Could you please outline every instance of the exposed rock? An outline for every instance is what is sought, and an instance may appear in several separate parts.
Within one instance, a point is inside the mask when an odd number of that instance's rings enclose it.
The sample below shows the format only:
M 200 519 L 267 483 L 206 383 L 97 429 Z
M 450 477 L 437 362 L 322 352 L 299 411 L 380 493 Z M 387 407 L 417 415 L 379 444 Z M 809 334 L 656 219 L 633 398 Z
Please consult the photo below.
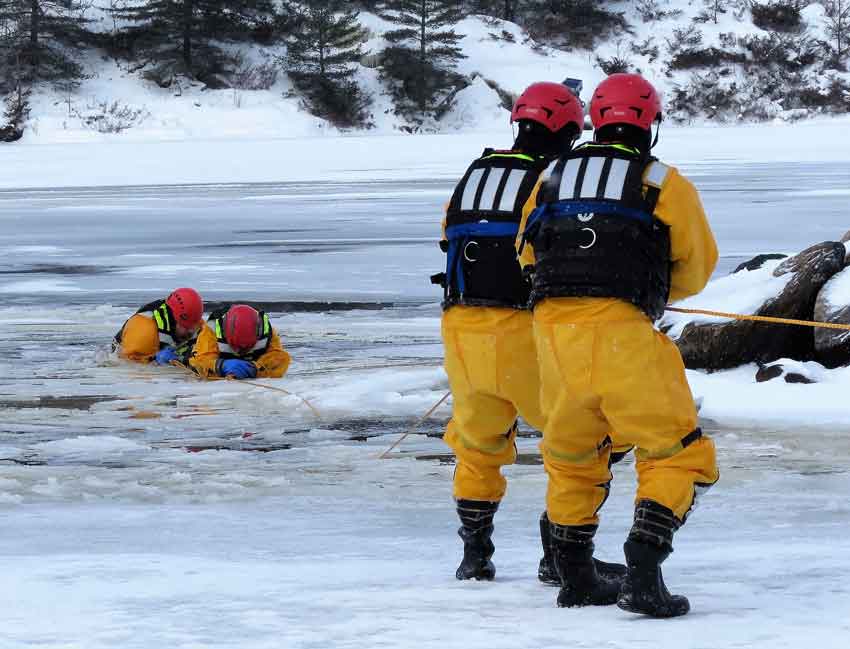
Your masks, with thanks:
M 816 379 L 808 372 L 804 368 L 800 368 L 801 371 L 789 371 L 783 363 L 775 363 L 773 364 L 760 366 L 755 376 L 756 382 L 766 382 L 781 377 L 788 383 L 808 384 L 817 383 Z
M 773 364 L 775 365 L 760 366 L 755 376 L 756 382 L 766 382 L 781 376 L 784 372 L 784 367 L 780 364 Z
M 841 237 L 840 242 L 846 244 L 850 244 L 850 230 Z M 850 245 L 845 245 L 847 252 L 845 256 L 845 265 L 850 264 Z
M 788 383 L 792 383 L 811 384 L 816 382 L 801 374 L 795 373 L 786 373 L 784 376 L 784 380 Z
M 752 362 L 768 362 L 781 358 L 807 360 L 814 357 L 814 336 L 810 327 L 784 325 L 747 321 L 734 321 L 725 323 L 698 324 L 688 323 L 676 341 L 688 368 L 725 369 Z M 845 245 L 835 242 L 825 242 L 813 246 L 782 262 L 772 273 L 778 277 L 789 273 L 793 275 L 779 295 L 769 300 L 756 310 L 756 315 L 811 320 L 818 292 L 831 277 L 844 267 Z
M 21 139 L 23 135 L 23 130 L 17 126 L 7 125 L 7 126 L 0 128 L 0 141 L 8 143 L 14 142 Z
M 743 270 L 747 270 L 750 271 L 759 269 L 766 261 L 785 258 L 789 255 L 778 253 L 767 253 L 758 255 L 749 260 L 738 265 L 732 272 L 732 274 L 737 273 Z
M 216 73 L 199 73 L 195 77 L 206 86 L 202 90 L 215 90 L 228 89 L 232 87 L 231 83 L 224 75 Z
M 846 302 L 847 298 L 841 297 L 846 295 L 850 296 L 850 268 L 846 268 L 830 279 L 819 292 L 814 307 L 814 319 L 818 321 L 841 324 L 850 325 L 850 303 L 833 303 L 838 300 Z M 832 368 L 846 365 L 850 365 L 850 330 L 843 330 L 823 328 L 815 328 L 814 337 L 815 358 L 826 367 Z
M 175 70 L 170 66 L 162 66 L 154 69 L 148 70 L 143 73 L 143 78 L 156 84 L 161 88 L 167 89 L 171 87 L 175 80 Z

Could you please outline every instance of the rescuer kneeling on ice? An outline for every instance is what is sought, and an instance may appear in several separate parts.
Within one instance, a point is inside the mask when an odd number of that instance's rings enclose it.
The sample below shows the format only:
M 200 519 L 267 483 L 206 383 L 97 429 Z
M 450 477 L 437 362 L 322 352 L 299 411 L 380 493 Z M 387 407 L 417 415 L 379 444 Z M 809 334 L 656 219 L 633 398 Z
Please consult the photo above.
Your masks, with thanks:
M 164 299 L 157 300 L 140 307 L 134 315 L 128 319 L 114 338 L 113 348 L 121 358 L 137 362 L 147 363 L 153 361 L 160 365 L 167 365 L 174 361 L 185 363 L 190 353 L 202 326 L 204 308 L 202 299 L 198 292 L 190 288 L 178 288 Z
M 202 377 L 224 377 L 238 379 L 267 378 L 280 378 L 287 372 L 291 357 L 283 348 L 277 331 L 272 327 L 268 315 L 245 304 L 236 304 L 213 312 L 198 338 L 189 361 L 189 366 Z

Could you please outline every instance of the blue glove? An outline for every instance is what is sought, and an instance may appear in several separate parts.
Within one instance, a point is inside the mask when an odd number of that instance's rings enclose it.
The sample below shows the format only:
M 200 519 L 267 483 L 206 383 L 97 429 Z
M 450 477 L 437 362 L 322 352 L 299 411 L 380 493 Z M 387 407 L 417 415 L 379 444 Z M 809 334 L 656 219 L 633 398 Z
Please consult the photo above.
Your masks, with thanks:
M 155 362 L 159 365 L 169 365 L 173 361 L 179 361 L 179 357 L 175 349 L 171 347 L 166 347 L 158 352 L 155 357 Z
M 257 367 L 251 362 L 238 359 L 229 359 L 223 361 L 221 365 L 221 374 L 224 376 L 231 376 L 237 379 L 242 379 L 255 378 L 257 374 Z

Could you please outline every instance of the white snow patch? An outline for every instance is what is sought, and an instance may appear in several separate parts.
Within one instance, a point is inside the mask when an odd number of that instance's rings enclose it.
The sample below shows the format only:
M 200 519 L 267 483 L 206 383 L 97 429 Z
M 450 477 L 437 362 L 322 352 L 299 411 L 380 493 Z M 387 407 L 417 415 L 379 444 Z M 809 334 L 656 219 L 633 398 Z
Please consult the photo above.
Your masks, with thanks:
M 764 302 L 780 293 L 794 275 L 787 273 L 779 277 L 773 277 L 773 271 L 783 260 L 779 259 L 766 261 L 761 268 L 752 271 L 744 270 L 711 281 L 701 293 L 673 304 L 674 307 L 716 311 L 738 314 L 753 314 Z M 696 314 L 683 314 L 667 311 L 658 324 L 661 329 L 669 327 L 667 334 L 674 339 L 678 337 L 688 323 L 708 323 L 729 322 L 728 318 Z

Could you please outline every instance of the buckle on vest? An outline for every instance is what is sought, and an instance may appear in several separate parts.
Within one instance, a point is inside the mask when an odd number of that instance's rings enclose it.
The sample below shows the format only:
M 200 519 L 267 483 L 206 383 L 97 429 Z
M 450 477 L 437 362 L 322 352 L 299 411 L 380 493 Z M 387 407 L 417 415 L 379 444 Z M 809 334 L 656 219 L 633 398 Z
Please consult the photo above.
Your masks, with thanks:
M 438 285 L 446 289 L 446 273 L 442 272 L 441 273 L 435 274 L 430 276 L 430 280 L 431 284 Z
M 471 263 L 478 261 L 478 257 L 473 255 L 476 255 L 476 251 L 481 248 L 477 241 L 469 241 L 464 247 L 463 252 L 463 256 L 465 260 Z

